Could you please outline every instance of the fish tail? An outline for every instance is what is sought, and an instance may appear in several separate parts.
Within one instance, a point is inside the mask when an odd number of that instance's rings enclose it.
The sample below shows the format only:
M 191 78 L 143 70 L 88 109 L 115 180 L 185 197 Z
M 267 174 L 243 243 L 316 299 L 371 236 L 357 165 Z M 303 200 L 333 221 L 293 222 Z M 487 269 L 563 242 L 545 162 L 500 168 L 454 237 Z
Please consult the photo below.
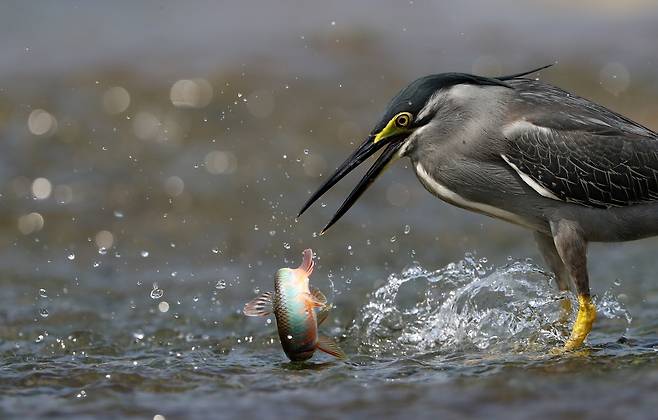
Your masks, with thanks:
M 340 359 L 345 359 L 348 357 L 345 353 L 338 345 L 334 339 L 326 336 L 318 335 L 317 349 L 318 349 L 328 354 Z

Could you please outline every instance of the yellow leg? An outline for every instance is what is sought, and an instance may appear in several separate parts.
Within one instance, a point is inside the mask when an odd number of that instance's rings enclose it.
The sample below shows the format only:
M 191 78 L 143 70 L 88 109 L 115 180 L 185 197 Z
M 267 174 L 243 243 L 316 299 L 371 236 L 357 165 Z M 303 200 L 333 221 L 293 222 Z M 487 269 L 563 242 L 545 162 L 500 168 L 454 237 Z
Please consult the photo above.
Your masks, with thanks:
M 596 309 L 589 295 L 579 295 L 578 297 L 579 307 L 578 314 L 570 336 L 564 348 L 569 351 L 574 350 L 581 346 L 583 342 L 591 330 L 596 317 Z

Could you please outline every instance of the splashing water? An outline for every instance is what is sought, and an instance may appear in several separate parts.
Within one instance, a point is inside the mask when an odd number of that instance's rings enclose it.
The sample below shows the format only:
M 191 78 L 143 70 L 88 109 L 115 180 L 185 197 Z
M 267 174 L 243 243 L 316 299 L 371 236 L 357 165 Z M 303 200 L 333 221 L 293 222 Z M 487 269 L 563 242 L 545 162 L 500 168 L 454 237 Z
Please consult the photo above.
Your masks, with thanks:
M 400 274 L 391 274 L 386 283 L 371 294 L 369 302 L 361 308 L 348 334 L 357 341 L 359 352 L 380 356 L 406 356 L 431 351 L 455 351 L 471 349 L 506 352 L 513 351 L 542 351 L 562 344 L 567 338 L 574 315 L 564 311 L 560 303 L 569 299 L 573 308 L 578 306 L 571 293 L 557 291 L 552 275 L 543 271 L 529 261 L 513 261 L 502 267 L 484 267 L 486 259 L 478 260 L 468 253 L 463 260 L 431 272 L 415 264 L 407 268 Z M 623 318 L 630 324 L 630 315 L 610 290 L 606 291 L 600 299 L 595 298 L 600 318 Z

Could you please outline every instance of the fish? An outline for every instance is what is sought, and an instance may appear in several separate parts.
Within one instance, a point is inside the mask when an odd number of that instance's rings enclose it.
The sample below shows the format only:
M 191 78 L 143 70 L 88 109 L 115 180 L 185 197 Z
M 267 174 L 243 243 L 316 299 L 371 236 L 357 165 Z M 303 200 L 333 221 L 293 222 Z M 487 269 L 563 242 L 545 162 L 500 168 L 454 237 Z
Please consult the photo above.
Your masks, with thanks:
M 255 317 L 265 317 L 274 313 L 279 337 L 285 354 L 293 362 L 309 360 L 317 349 L 339 359 L 346 359 L 346 355 L 333 338 L 318 334 L 318 327 L 327 319 L 330 309 L 325 296 L 319 289 L 309 285 L 309 278 L 314 269 L 313 252 L 310 248 L 303 252 L 303 261 L 297 269 L 282 268 L 277 271 L 274 277 L 274 290 L 261 294 L 246 304 L 243 310 L 244 315 Z

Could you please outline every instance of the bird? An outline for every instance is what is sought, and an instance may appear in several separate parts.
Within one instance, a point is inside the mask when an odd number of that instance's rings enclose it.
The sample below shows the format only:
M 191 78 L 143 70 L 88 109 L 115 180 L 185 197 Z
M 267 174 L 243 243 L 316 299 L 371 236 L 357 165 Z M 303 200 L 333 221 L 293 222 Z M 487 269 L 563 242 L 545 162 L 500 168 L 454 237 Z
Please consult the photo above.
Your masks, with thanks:
M 378 151 L 382 151 L 321 232 L 325 232 L 347 212 L 390 163 L 401 158 L 408 158 L 419 181 L 434 196 L 455 206 L 509 222 L 532 231 L 540 253 L 561 291 L 576 291 L 578 305 L 576 317 L 569 336 L 557 350 L 567 352 L 580 348 L 592 329 L 597 313 L 590 291 L 587 256 L 588 244 L 592 242 L 622 242 L 658 235 L 658 133 L 610 109 L 534 77 L 528 77 L 553 64 L 497 78 L 464 73 L 441 73 L 421 77 L 406 86 L 390 101 L 381 119 L 363 142 L 310 197 L 299 212 L 298 217 L 346 175 Z

